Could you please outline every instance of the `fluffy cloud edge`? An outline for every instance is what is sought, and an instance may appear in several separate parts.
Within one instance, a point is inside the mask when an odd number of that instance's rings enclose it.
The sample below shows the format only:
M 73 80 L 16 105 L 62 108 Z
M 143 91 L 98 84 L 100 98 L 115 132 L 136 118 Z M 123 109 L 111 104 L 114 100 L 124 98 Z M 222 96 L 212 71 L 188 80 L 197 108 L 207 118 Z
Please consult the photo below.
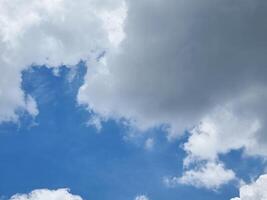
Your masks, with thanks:
M 231 170 L 230 169 L 226 169 L 224 165 L 222 163 L 210 162 L 206 162 L 208 163 L 204 163 L 198 164 L 195 168 L 187 169 L 184 171 L 181 177 L 175 177 L 167 178 L 169 177 L 164 178 L 164 183 L 165 183 L 167 187 L 173 187 L 177 185 L 177 184 L 190 185 L 199 188 L 205 188 L 211 190 L 218 190 L 221 186 L 226 184 L 230 182 L 231 181 L 237 180 L 235 173 Z
M 34 190 L 28 194 L 16 194 L 12 196 L 9 200 L 60 200 L 83 200 L 83 198 L 78 195 L 74 195 L 70 193 L 70 189 L 66 188 L 62 188 L 60 189 L 53 190 L 45 189 L 38 189 Z
M 81 196 L 77 195 L 71 193 L 69 188 L 59 188 L 61 189 L 56 189 L 52 190 L 48 189 L 38 189 L 34 190 L 27 194 L 21 194 L 19 193 L 12 196 L 7 200 L 84 200 Z M 149 200 L 149 198 L 145 195 L 138 195 L 133 199 L 136 200 Z M 4 199 L 5 198 L 0 196 L 0 199 Z
M 257 180 L 249 184 L 241 186 L 240 191 L 239 197 L 232 198 L 229 200 L 263 200 L 267 199 L 267 174 L 262 174 L 264 175 L 259 176 Z

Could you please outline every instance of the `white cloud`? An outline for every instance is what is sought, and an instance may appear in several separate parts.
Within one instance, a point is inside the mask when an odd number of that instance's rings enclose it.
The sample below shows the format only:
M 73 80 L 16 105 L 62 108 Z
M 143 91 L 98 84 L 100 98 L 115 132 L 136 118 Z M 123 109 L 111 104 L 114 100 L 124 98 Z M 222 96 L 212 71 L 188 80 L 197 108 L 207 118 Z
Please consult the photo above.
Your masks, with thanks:
M 137 200 L 149 200 L 149 198 L 148 197 L 144 195 L 139 195 L 141 196 L 138 196 L 134 199 Z
M 69 189 L 65 188 L 61 188 L 63 189 L 52 190 L 46 189 L 38 189 L 34 190 L 28 194 L 16 194 L 12 196 L 9 200 L 83 200 L 83 198 L 78 195 L 71 194 Z M 145 195 L 139 195 L 135 197 L 135 200 L 149 200 L 149 198 Z
M 4 0 L 0 2 L 0 50 L 1 54 L 0 59 L 1 72 L 0 77 L 0 121 L 17 120 L 16 109 L 24 109 L 37 114 L 33 98 L 28 101 L 21 89 L 21 72 L 28 69 L 30 65 L 34 64 L 41 65 L 45 64 L 49 67 L 57 67 L 63 64 L 70 66 L 77 64 L 82 59 L 87 60 L 89 64 L 93 63 L 100 52 L 107 49 L 117 48 L 113 45 L 118 45 L 123 39 L 123 32 L 122 25 L 127 12 L 126 5 L 123 0 L 104 0 L 100 3 L 96 0 L 90 0 L 86 1 L 82 0 L 73 1 L 69 0 L 45 0 L 41 1 L 37 0 L 19 0 L 11 1 Z M 102 17 L 106 13 L 106 17 Z
M 265 119 L 265 111 L 262 111 L 267 94 L 264 88 L 253 88 L 254 93 L 248 93 L 236 97 L 233 101 L 229 102 L 222 107 L 215 109 L 200 120 L 201 122 L 194 128 L 190 132 L 190 136 L 188 140 L 184 145 L 184 149 L 187 153 L 189 158 L 197 159 L 216 160 L 219 154 L 225 154 L 232 150 L 244 148 L 246 153 L 250 155 L 267 155 L 267 150 L 263 144 L 267 141 L 264 137 L 265 127 L 263 123 Z
M 223 109 L 218 109 L 213 114 L 202 119 L 200 124 L 190 131 L 191 135 L 188 140 L 188 142 L 184 144 L 184 149 L 189 155 L 193 157 L 197 157 L 201 159 L 216 159 L 219 153 L 226 153 L 232 149 L 238 149 L 242 147 L 248 143 L 248 138 L 253 136 L 259 128 L 259 121 L 253 121 L 234 116 L 230 111 Z
M 92 126 L 96 128 L 95 129 L 99 132 L 101 131 L 102 127 L 102 122 L 101 124 L 102 120 L 98 117 L 100 116 L 93 115 L 92 113 L 92 115 L 87 123 L 88 126 Z
M 150 150 L 152 150 L 154 148 L 155 142 L 153 138 L 148 138 L 147 140 L 146 138 L 145 145 L 145 149 Z
M 197 167 L 199 168 L 195 169 L 191 169 L 187 171 L 185 171 L 182 177 L 178 178 L 174 178 L 173 181 L 177 181 L 179 183 L 188 185 L 192 185 L 196 187 L 204 187 L 208 189 L 218 189 L 220 186 L 225 184 L 235 179 L 235 174 L 232 170 L 226 169 L 225 168 L 222 163 L 220 163 L 208 162 Z
M 245 153 L 248 155 L 258 155 L 267 156 L 267 150 L 263 144 L 266 143 L 266 140 L 262 142 L 259 138 L 262 130 L 262 126 L 260 122 L 257 118 L 254 112 L 260 113 L 260 110 L 255 109 L 252 113 L 248 108 L 244 110 L 242 114 L 238 113 L 239 107 L 247 106 L 246 104 L 248 97 L 247 95 L 237 98 L 226 106 L 215 109 L 214 112 L 205 117 L 201 121 L 201 123 L 190 131 L 190 137 L 183 147 L 187 154 L 186 158 L 184 160 L 184 165 L 186 169 L 185 174 L 192 171 L 190 168 L 191 165 L 196 163 L 201 165 L 204 162 L 220 162 L 218 156 L 221 154 L 227 154 L 229 151 L 243 148 Z M 193 171 L 199 173 L 202 169 L 193 169 Z M 252 98 L 258 98 L 257 96 Z M 250 112 L 248 114 L 244 112 Z
M 35 190 L 28 194 L 17 194 L 11 197 L 9 200 L 82 200 L 82 198 L 80 196 L 71 194 L 69 190 L 70 189 L 59 189 L 55 190 L 41 189 L 37 189 L 39 190 Z
M 104 23 L 104 27 L 106 30 L 108 34 L 108 38 L 111 43 L 116 46 L 117 46 L 122 42 L 125 37 L 125 34 L 123 29 L 123 25 L 126 18 L 127 13 L 127 9 L 125 1 L 124 3 L 123 1 L 122 5 L 115 10 L 107 11 L 102 12 L 101 15 L 100 15 Z
M 28 112 L 29 113 L 33 116 L 39 115 L 37 114 L 39 113 L 36 102 L 30 95 L 27 95 L 26 98 L 25 102 L 26 106 L 26 109 Z
M 266 175 L 261 175 L 256 181 L 250 184 L 242 186 L 240 189 L 240 197 L 233 198 L 230 200 L 266 200 L 267 198 L 267 175 L 265 174 Z

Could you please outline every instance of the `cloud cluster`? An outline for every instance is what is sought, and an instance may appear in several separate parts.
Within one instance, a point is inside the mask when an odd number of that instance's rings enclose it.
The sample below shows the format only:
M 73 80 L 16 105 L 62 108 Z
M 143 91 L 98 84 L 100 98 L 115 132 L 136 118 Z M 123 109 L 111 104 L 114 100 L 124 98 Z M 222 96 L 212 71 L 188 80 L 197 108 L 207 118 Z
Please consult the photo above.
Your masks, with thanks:
M 267 199 L 267 175 L 265 174 L 266 175 L 261 175 L 256 181 L 248 185 L 245 185 L 240 188 L 240 197 L 233 198 L 230 200 L 263 200 Z
M 21 88 L 21 72 L 33 64 L 57 67 L 63 64 L 70 66 L 82 59 L 87 60 L 88 68 L 84 84 L 80 89 L 77 99 L 79 103 L 88 105 L 88 110 L 94 112 L 94 118 L 89 123 L 96 124 L 98 129 L 102 127 L 100 121 L 108 118 L 117 119 L 125 119 L 129 125 L 143 132 L 153 127 L 164 125 L 170 139 L 182 134 L 187 129 L 190 133 L 190 137 L 183 147 L 187 154 L 184 164 L 186 170 L 181 182 L 216 188 L 234 178 L 234 174 L 230 169 L 226 169 L 219 159 L 219 154 L 225 154 L 232 150 L 243 148 L 247 154 L 267 156 L 267 139 L 266 135 L 267 113 L 266 105 L 267 99 L 266 63 L 267 46 L 266 37 L 267 33 L 266 16 L 267 2 L 262 0 L 223 0 L 204 0 L 200 2 L 192 0 L 171 0 L 167 2 L 163 0 L 124 0 L 87 0 L 42 0 L 17 0 L 13 1 L 3 0 L 0 4 L 0 64 L 1 68 L 0 81 L 0 121 L 17 120 L 16 112 L 18 108 L 28 110 L 33 116 L 38 114 L 37 105 L 32 97 L 24 94 Z M 197 177 L 208 177 L 211 168 L 225 175 L 210 185 L 200 181 Z M 148 140 L 148 147 L 152 144 Z
M 267 115 L 266 104 L 267 100 L 266 63 L 267 45 L 266 41 L 267 27 L 265 22 L 267 5 L 266 1 L 258 0 L 254 1 L 242 0 L 232 1 L 206 0 L 199 2 L 192 0 L 185 1 L 169 0 L 168 2 L 161 0 L 138 1 L 127 1 L 128 13 L 125 23 L 125 39 L 121 42 L 119 51 L 107 52 L 106 56 L 86 74 L 85 84 L 80 89 L 78 99 L 80 103 L 87 104 L 89 110 L 97 114 L 100 118 L 127 119 L 130 125 L 142 131 L 164 124 L 170 138 L 183 134 L 186 129 L 190 134 L 189 140 L 184 146 L 187 156 L 184 163 L 186 171 L 181 179 L 189 183 L 216 188 L 234 178 L 234 172 L 224 166 L 218 158 L 220 154 L 225 154 L 232 150 L 243 148 L 247 154 L 267 156 L 267 142 L 266 133 Z M 207 177 L 211 166 L 227 176 L 217 181 L 212 185 L 203 183 L 196 177 Z
M 59 189 L 55 190 L 41 189 L 37 189 L 39 190 L 35 190 L 28 194 L 17 194 L 12 196 L 9 200 L 82 200 L 82 198 L 80 196 L 71 194 L 69 190 L 70 189 Z
M 74 2 L 70 0 L 26 0 L 17 0 L 13 1 L 4 0 L 0 2 L 0 64 L 1 68 L 0 81 L 0 122 L 17 119 L 17 110 L 22 109 L 27 110 L 30 114 L 34 115 L 38 114 L 36 104 L 32 97 L 25 95 L 21 88 L 21 72 L 28 69 L 32 65 L 45 65 L 49 67 L 58 67 L 63 64 L 69 66 L 77 64 L 82 59 L 93 63 L 100 52 L 109 49 L 115 48 L 124 36 L 122 24 L 127 12 L 125 4 L 122 0 L 105 0 L 100 3 L 96 0 L 78 0 Z
M 209 188 L 217 188 L 221 185 L 226 183 L 236 178 L 234 172 L 224 167 L 219 159 L 219 155 L 228 153 L 229 151 L 244 148 L 247 154 L 260 154 L 258 146 L 259 144 L 256 137 L 260 127 L 260 121 L 253 119 L 249 119 L 236 116 L 226 108 L 220 108 L 210 115 L 203 118 L 200 124 L 198 125 L 190 131 L 190 137 L 183 147 L 187 154 L 186 158 L 184 160 L 184 166 L 187 171 L 184 174 L 180 179 L 180 182 L 184 182 L 184 180 L 189 180 L 185 183 L 190 183 L 196 186 L 201 186 Z M 210 177 L 213 173 L 214 177 L 209 182 L 204 176 Z M 190 168 L 196 163 L 198 163 L 197 167 Z M 206 169 L 211 169 L 209 166 L 215 167 L 215 169 L 208 170 Z M 267 151 L 262 151 L 265 156 Z M 216 174 L 216 171 L 220 173 Z

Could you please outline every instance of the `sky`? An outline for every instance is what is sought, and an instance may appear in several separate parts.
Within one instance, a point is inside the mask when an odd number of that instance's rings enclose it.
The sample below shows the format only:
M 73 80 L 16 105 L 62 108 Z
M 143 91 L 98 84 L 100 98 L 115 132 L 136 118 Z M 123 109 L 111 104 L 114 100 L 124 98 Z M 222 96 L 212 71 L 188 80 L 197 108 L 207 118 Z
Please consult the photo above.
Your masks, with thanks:
M 267 39 L 266 13 L 267 2 L 263 0 L 204 0 L 200 1 L 190 0 L 54 0 L 0 0 L 0 187 L 0 200 L 166 200 L 267 200 L 267 137 L 266 133 L 267 113 L 266 104 L 267 96 L 266 67 Z

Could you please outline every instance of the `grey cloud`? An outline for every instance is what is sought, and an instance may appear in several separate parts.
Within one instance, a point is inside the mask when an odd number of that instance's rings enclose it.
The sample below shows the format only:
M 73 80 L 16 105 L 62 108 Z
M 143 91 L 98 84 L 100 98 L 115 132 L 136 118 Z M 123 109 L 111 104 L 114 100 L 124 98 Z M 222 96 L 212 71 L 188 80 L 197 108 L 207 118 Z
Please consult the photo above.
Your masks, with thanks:
M 170 138 L 184 133 L 187 128 L 191 134 L 189 140 L 185 145 L 185 151 L 189 154 L 185 159 L 185 164 L 195 162 L 222 163 L 218 158 L 218 154 L 225 154 L 234 149 L 244 148 L 246 153 L 252 155 L 267 155 L 266 140 L 267 111 L 266 107 L 267 93 L 266 77 L 267 73 L 267 42 L 266 38 L 267 30 L 266 18 L 267 2 L 262 0 L 251 1 L 247 0 L 211 0 L 197 1 L 193 0 L 145 1 L 127 1 L 128 9 L 127 19 L 124 24 L 125 38 L 116 52 L 109 51 L 104 59 L 95 66 L 91 66 L 86 77 L 85 84 L 81 87 L 78 98 L 79 102 L 88 105 L 88 109 L 93 111 L 104 119 L 109 118 L 117 119 L 124 118 L 128 119 L 130 125 L 142 131 L 163 124 L 169 126 L 167 130 Z M 208 176 L 208 170 L 201 171 L 186 166 L 184 174 L 192 173 Z M 232 176 L 211 186 L 202 184 L 203 187 L 217 187 L 231 180 Z M 208 127 L 212 127 L 199 132 L 194 130 L 203 123 Z M 186 176 L 187 183 L 193 183 L 199 176 Z
M 199 2 L 191 0 L 187 1 L 158 1 L 128 1 L 128 16 L 125 22 L 126 39 L 122 43 L 119 52 L 108 52 L 106 60 L 107 66 L 96 66 L 97 69 L 87 75 L 88 84 L 81 89 L 79 98 L 81 102 L 90 104 L 91 108 L 100 114 L 128 118 L 138 123 L 140 127 L 150 127 L 160 123 L 170 124 L 174 129 L 180 132 L 198 122 L 202 116 L 210 112 L 218 105 L 223 105 L 239 95 L 247 92 L 247 88 L 253 86 L 266 86 L 265 77 L 267 73 L 266 63 L 267 43 L 265 37 L 267 30 L 265 21 L 267 4 L 265 1 L 215 1 L 207 0 Z M 106 68 L 105 73 L 98 68 Z

